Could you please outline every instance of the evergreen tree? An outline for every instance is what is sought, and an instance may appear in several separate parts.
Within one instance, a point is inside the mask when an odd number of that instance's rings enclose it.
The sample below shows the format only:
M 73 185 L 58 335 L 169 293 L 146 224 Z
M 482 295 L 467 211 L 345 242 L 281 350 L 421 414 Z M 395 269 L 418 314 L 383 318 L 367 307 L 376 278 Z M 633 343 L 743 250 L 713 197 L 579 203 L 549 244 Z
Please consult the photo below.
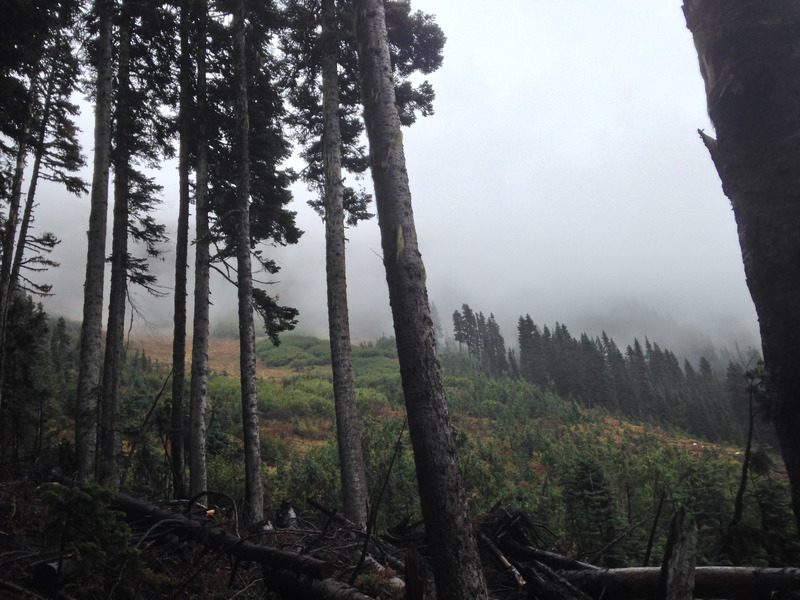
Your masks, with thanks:
M 438 599 L 478 600 L 488 597 L 475 538 L 469 523 L 469 512 L 447 411 L 440 366 L 436 353 L 435 340 L 424 278 L 424 269 L 418 247 L 403 149 L 400 116 L 397 109 L 384 7 L 380 0 L 359 0 L 354 3 L 361 89 L 382 244 L 411 440 L 413 445 L 421 504 L 431 551 Z
M 105 248 L 111 139 L 112 77 L 112 35 L 113 3 L 109 0 L 96 0 L 95 5 L 98 27 L 96 62 L 94 155 L 86 269 L 77 396 L 76 425 L 76 453 L 78 480 L 89 481 L 96 479 L 97 410 L 100 381 Z
M 210 247 L 208 181 L 209 152 L 207 138 L 206 81 L 206 60 L 208 6 L 206 0 L 196 0 L 196 33 L 195 37 L 197 74 L 196 97 L 196 143 L 197 147 L 195 193 L 195 274 L 190 403 L 189 465 L 190 471 L 189 493 L 192 497 L 207 489 L 206 449 L 206 424 L 207 384 L 209 373 L 208 352 L 210 292 Z

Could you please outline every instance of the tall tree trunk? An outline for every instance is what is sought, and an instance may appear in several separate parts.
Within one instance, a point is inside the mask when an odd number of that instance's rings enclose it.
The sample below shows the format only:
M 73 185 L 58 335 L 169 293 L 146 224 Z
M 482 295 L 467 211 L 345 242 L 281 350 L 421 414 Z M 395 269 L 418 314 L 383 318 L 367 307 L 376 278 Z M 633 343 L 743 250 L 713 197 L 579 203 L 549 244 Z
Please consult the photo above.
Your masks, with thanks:
M 130 55 L 133 21 L 130 11 L 130 0 L 123 3 L 119 34 L 117 81 L 117 95 L 115 111 L 115 141 L 112 159 L 114 174 L 114 200 L 112 233 L 111 272 L 101 404 L 99 475 L 100 481 L 112 487 L 118 487 L 123 466 L 122 448 L 121 405 L 122 374 L 125 358 L 125 322 L 127 293 L 128 231 L 131 146 L 130 91 Z
M 724 193 L 730 198 L 737 224 L 747 282 L 759 319 L 763 353 L 773 405 L 773 417 L 789 479 L 796 524 L 800 532 L 800 330 L 800 280 L 797 275 L 800 262 L 800 70 L 800 2 L 759 2 L 755 0 L 685 0 L 683 7 L 687 24 L 693 35 L 708 100 L 708 108 L 718 139 L 701 134 L 722 181 Z
M 209 213 L 207 195 L 208 171 L 208 149 L 206 136 L 206 44 L 207 0 L 198 0 L 197 73 L 197 128 L 197 152 L 195 209 L 196 213 L 195 272 L 190 404 L 190 440 L 189 445 L 190 495 L 195 495 L 206 489 L 206 456 L 205 451 L 206 429 L 205 421 L 207 397 L 210 288 L 209 283 Z
M 36 72 L 32 69 L 25 119 L 20 132 L 17 148 L 17 155 L 12 180 L 11 192 L 7 214 L 2 233 L 2 256 L 0 260 L 0 460 L 5 456 L 5 436 L 3 435 L 4 417 L 3 391 L 5 383 L 5 342 L 7 323 L 7 317 L 14 288 L 11 278 L 14 252 L 14 243 L 17 231 L 24 173 L 29 146 L 30 130 L 33 118 L 33 107 L 38 91 Z
M 323 156 L 325 167 L 326 264 L 329 331 L 330 340 L 338 442 L 345 516 L 354 523 L 366 525 L 368 514 L 368 491 L 360 437 L 353 371 L 347 294 L 341 141 L 339 122 L 338 63 L 338 40 L 335 0 L 322 0 L 322 54 L 323 130 Z
M 263 498 L 261 478 L 261 465 L 257 405 L 255 337 L 253 306 L 252 270 L 250 248 L 249 180 L 250 176 L 249 153 L 249 131 L 244 0 L 237 0 L 232 24 L 234 35 L 234 56 L 236 79 L 236 122 L 239 165 L 237 180 L 238 234 L 236 240 L 237 262 L 238 309 L 239 323 L 241 393 L 245 460 L 245 500 L 244 517 L 250 524 L 263 520 Z
M 16 244 L 13 250 L 13 259 L 10 277 L 11 291 L 17 286 L 28 239 L 28 233 L 32 219 L 35 196 L 45 148 L 45 144 L 55 90 L 58 68 L 54 59 L 48 79 L 39 131 L 34 149 L 34 159 L 31 171 L 31 176 Z M 0 317 L 0 327 L 5 328 L 8 312 L 8 303 L 4 303 Z M 0 340 L 4 339 L 4 334 L 0 334 Z
M 191 123 L 190 103 L 191 99 L 190 72 L 191 66 L 189 40 L 190 14 L 190 0 L 184 0 L 181 5 L 180 23 L 179 122 L 179 152 L 178 161 L 179 183 L 179 210 L 177 231 L 174 300 L 174 310 L 172 402 L 171 411 L 171 438 L 173 489 L 174 498 L 182 498 L 186 496 L 184 447 L 184 400 L 185 380 L 187 304 L 188 240 L 190 192 L 189 187 L 189 139 Z
M 425 281 L 424 267 L 418 248 L 399 120 L 396 107 L 383 4 L 381 0 L 357 0 L 355 4 L 359 64 L 364 113 L 370 148 L 371 164 L 387 279 L 411 439 L 413 447 L 423 515 L 430 544 L 438 600 L 488 598 L 449 419 Z
M 112 65 L 112 25 L 113 3 L 109 0 L 96 0 L 99 24 L 95 111 L 94 156 L 85 284 L 84 289 L 84 303 L 77 388 L 76 435 L 77 476 L 80 481 L 90 481 L 96 478 L 97 407 L 100 378 L 103 297 L 110 152 Z

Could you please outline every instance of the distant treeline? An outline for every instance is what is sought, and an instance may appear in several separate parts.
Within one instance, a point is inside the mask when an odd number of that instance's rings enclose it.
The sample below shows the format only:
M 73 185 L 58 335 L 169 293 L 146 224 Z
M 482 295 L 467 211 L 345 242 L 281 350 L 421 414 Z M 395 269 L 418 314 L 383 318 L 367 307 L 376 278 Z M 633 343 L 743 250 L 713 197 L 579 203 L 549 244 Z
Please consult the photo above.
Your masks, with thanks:
M 748 364 L 731 360 L 722 374 L 705 358 L 701 358 L 695 367 L 687 358 L 682 363 L 673 352 L 646 338 L 643 346 L 637 339 L 623 351 L 605 332 L 593 338 L 583 332 L 577 339 L 570 333 L 566 325 L 557 323 L 552 328 L 536 324 L 530 315 L 520 316 L 517 327 L 517 350 L 508 348 L 494 316 L 473 311 L 468 304 L 462 304 L 462 310 L 453 312 L 454 337 L 461 355 L 466 351 L 467 359 L 462 365 L 480 372 L 492 379 L 503 377 L 522 378 L 545 389 L 551 389 L 563 398 L 572 398 L 587 407 L 604 409 L 632 420 L 681 429 L 711 441 L 744 445 L 750 416 L 750 383 L 759 367 L 758 356 L 749 357 Z M 755 414 L 755 437 L 757 442 L 772 444 L 774 439 L 772 427 L 764 422 L 768 412 L 762 393 L 752 407 Z

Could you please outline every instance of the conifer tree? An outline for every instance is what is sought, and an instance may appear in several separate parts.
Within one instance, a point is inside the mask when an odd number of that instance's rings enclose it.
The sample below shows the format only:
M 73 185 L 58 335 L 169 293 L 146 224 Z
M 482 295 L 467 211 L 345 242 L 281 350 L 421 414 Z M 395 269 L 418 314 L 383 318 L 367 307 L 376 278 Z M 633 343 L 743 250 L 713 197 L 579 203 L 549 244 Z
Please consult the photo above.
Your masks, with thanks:
M 95 9 L 98 26 L 96 61 L 94 153 L 86 269 L 77 392 L 76 427 L 76 447 L 77 473 L 79 481 L 93 481 L 96 477 L 97 410 L 101 381 L 100 377 L 105 250 L 111 139 L 112 77 L 112 33 L 113 3 L 109 0 L 96 0 Z
M 114 201 L 111 258 L 111 274 L 101 410 L 101 443 L 100 480 L 110 485 L 119 486 L 124 462 L 121 425 L 121 390 L 125 351 L 124 335 L 128 282 L 140 285 L 152 293 L 159 294 L 146 259 L 134 257 L 129 248 L 129 239 L 143 243 L 149 256 L 159 256 L 158 244 L 164 240 L 164 226 L 155 222 L 151 212 L 159 200 L 157 195 L 162 188 L 137 165 L 155 168 L 160 158 L 171 155 L 170 132 L 163 108 L 173 103 L 172 66 L 174 20 L 171 12 L 158 0 L 136 1 L 124 0 L 120 6 L 114 95 L 112 145 L 112 165 L 114 173 Z
M 449 420 L 424 276 L 424 269 L 418 247 L 395 94 L 383 3 L 379 0 L 360 0 L 355 3 L 356 28 L 361 89 L 364 106 L 364 116 L 370 147 L 371 164 L 384 258 L 410 433 L 414 454 L 422 509 L 431 550 L 438 599 L 478 600 L 488 597 L 455 448 L 455 442 Z

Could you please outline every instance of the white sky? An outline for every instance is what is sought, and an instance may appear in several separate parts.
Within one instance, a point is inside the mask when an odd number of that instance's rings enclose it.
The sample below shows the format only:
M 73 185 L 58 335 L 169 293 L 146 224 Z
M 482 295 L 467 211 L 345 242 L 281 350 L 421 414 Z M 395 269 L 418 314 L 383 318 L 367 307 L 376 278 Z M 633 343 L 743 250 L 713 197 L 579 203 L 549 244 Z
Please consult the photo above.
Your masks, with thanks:
M 466 301 L 475 310 L 496 315 L 509 346 L 515 342 L 517 317 L 528 312 L 538 324 L 566 323 L 573 335 L 606 331 L 622 345 L 647 337 L 677 351 L 683 350 L 677 334 L 688 336 L 691 344 L 758 345 L 757 320 L 745 283 L 733 214 L 696 129 L 713 131 L 706 113 L 704 90 L 690 33 L 685 27 L 680 0 L 546 1 L 415 0 L 412 7 L 434 14 L 448 38 L 443 68 L 429 78 L 437 92 L 436 113 L 403 132 L 417 227 L 430 295 L 449 329 L 451 313 Z M 304 204 L 311 195 L 298 185 L 294 209 L 305 235 L 298 246 L 275 251 L 284 267 L 274 288 L 282 302 L 301 309 L 301 331 L 326 336 L 323 226 L 319 218 Z M 376 221 L 349 230 L 348 271 L 353 338 L 360 339 L 393 334 Z M 61 269 L 52 278 L 59 294 L 47 306 L 79 319 L 89 199 L 60 199 L 56 209 L 43 196 L 37 226 L 62 236 Z M 154 326 L 170 326 L 171 298 L 154 303 L 139 295 L 140 307 Z M 236 296 L 220 287 L 214 294 L 219 315 Z M 170 287 L 171 254 L 161 268 Z M 168 197 L 164 213 L 168 219 L 176 203 Z M 171 166 L 163 176 L 177 179 Z

